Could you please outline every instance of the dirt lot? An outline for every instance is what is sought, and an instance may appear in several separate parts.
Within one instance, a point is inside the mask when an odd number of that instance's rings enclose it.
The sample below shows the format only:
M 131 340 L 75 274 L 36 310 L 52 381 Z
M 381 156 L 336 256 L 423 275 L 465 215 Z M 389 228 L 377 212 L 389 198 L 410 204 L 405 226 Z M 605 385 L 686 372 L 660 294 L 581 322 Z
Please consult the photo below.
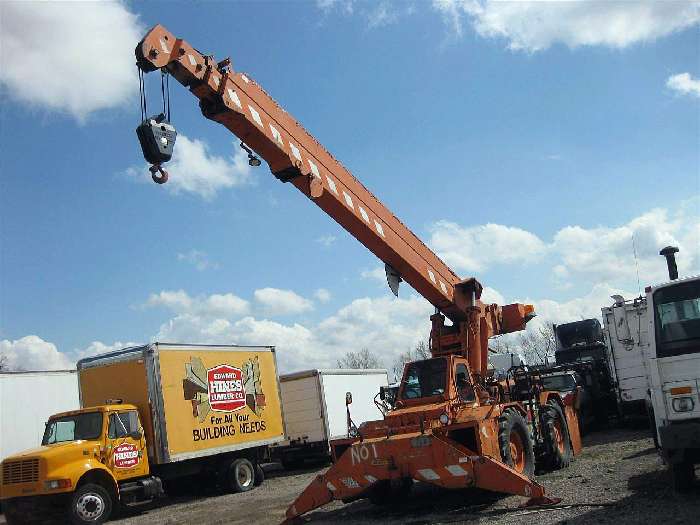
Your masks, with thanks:
M 364 500 L 345 505 L 333 503 L 308 515 L 309 522 L 354 525 L 369 523 L 397 525 L 457 524 L 464 523 L 539 524 L 565 523 L 569 525 L 594 523 L 619 525 L 644 523 L 685 524 L 697 523 L 700 515 L 700 482 L 690 494 L 677 495 L 671 490 L 668 475 L 645 430 L 614 429 L 590 434 L 584 440 L 584 451 L 570 468 L 538 477 L 550 495 L 561 497 L 563 502 L 556 508 L 523 510 L 518 508 L 525 498 L 498 496 L 471 490 L 456 492 L 441 491 L 422 484 L 417 484 L 410 500 L 399 506 L 377 507 Z M 316 474 L 318 469 L 307 470 L 290 474 L 270 466 L 266 483 L 249 493 L 222 496 L 193 482 L 191 493 L 180 497 L 161 500 L 154 504 L 146 504 L 123 518 L 110 523 L 122 525 L 148 524 L 153 525 L 204 523 L 208 525 L 223 524 L 257 525 L 279 523 L 287 506 Z

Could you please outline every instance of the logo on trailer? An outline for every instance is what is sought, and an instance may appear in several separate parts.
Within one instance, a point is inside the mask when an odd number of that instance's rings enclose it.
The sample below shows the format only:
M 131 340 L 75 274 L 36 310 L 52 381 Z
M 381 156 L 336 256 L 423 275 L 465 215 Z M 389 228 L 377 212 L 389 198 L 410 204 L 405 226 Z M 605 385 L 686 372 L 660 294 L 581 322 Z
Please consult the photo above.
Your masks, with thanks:
M 139 463 L 139 453 L 136 445 L 129 443 L 124 443 L 114 448 L 114 464 L 116 468 L 125 469 L 131 468 L 135 466 Z
M 246 405 L 246 394 L 244 386 L 243 370 L 226 364 L 223 364 L 207 370 L 207 382 L 209 403 L 213 411 L 226 412 L 233 412 L 243 409 Z

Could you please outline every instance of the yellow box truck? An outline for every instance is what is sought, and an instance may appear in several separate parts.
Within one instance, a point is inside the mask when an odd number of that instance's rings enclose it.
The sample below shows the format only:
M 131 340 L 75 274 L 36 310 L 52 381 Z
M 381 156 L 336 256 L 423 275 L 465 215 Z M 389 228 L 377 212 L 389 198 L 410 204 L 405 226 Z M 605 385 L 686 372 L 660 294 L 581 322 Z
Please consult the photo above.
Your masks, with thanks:
M 260 462 L 267 457 L 269 445 L 282 441 L 285 436 L 274 347 L 211 346 L 155 343 L 87 358 L 77 362 L 81 409 L 53 415 L 46 424 L 41 446 L 6 458 L 0 470 L 0 498 L 7 522 L 11 525 L 66 511 L 68 521 L 77 524 L 101 524 L 118 506 L 156 497 L 170 487 L 177 487 L 179 478 L 199 474 L 208 476 L 226 491 L 241 492 L 249 490 L 264 480 Z

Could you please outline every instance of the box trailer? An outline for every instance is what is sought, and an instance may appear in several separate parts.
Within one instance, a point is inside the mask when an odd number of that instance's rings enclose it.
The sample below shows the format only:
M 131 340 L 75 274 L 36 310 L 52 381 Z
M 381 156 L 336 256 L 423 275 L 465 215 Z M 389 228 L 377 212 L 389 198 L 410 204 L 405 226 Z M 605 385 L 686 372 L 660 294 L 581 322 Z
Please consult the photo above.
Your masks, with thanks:
M 282 403 L 287 435 L 287 439 L 273 448 L 273 456 L 281 461 L 285 468 L 298 468 L 306 459 L 330 459 L 330 440 L 348 436 L 346 393 L 350 392 L 352 396 L 351 417 L 354 424 L 359 427 L 363 422 L 381 418 L 382 414 L 374 401 L 382 386 L 388 386 L 388 372 L 384 369 L 313 369 L 280 376 Z
M 274 347 L 215 346 L 153 343 L 83 359 L 77 364 L 81 409 L 55 414 L 49 419 L 40 448 L 26 451 L 3 460 L 0 494 L 8 523 L 21 523 L 28 517 L 35 519 L 44 512 L 55 513 L 57 508 L 68 509 L 71 523 L 101 523 L 107 520 L 114 506 L 152 498 L 183 483 L 184 476 L 203 475 L 230 492 L 246 492 L 262 481 L 263 472 L 259 465 L 269 455 L 268 446 L 283 440 L 285 435 Z
M 44 432 L 44 426 L 49 417 L 55 413 L 79 409 L 78 378 L 76 370 L 52 371 L 0 372 L 0 460 L 27 448 L 39 446 Z

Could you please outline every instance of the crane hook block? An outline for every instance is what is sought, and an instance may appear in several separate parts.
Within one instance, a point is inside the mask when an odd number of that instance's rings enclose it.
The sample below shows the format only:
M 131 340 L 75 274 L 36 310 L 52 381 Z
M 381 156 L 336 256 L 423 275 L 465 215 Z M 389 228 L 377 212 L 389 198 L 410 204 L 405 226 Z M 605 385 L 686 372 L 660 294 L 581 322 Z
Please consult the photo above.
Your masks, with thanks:
M 157 182 L 162 184 L 168 177 L 159 165 L 170 160 L 172 156 L 177 134 L 175 127 L 167 120 L 164 114 L 146 118 L 136 129 L 137 135 L 146 161 L 153 165 L 159 167 L 155 170 L 161 172 L 161 176 Z M 152 168 L 151 171 L 155 181 L 155 172 Z
M 155 164 L 149 168 L 151 175 L 153 181 L 158 184 L 163 184 L 167 182 L 168 178 L 168 173 L 164 170 L 160 164 Z M 155 174 L 159 172 L 159 175 Z

